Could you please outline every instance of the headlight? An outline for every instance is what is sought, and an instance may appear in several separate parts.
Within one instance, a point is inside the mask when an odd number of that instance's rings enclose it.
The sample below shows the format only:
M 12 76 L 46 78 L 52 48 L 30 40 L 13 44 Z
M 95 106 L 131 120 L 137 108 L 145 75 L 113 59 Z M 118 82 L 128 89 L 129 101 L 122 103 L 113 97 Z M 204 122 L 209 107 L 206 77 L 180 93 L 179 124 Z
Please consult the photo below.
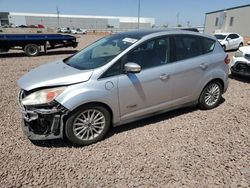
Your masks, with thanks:
M 27 96 L 22 100 L 22 104 L 25 105 L 36 105 L 50 103 L 52 101 L 66 89 L 66 87 L 58 87 L 56 88 L 45 89 L 43 90 L 37 91 Z
M 238 50 L 239 51 L 235 52 L 234 56 L 237 57 L 243 57 L 244 56 L 242 51 Z

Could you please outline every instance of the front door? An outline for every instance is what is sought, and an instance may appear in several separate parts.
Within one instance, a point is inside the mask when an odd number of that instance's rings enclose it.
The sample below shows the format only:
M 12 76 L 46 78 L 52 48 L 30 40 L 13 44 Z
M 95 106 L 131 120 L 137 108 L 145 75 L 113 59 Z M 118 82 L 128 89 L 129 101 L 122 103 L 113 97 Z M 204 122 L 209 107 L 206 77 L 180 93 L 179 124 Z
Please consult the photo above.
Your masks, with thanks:
M 125 120 L 145 115 L 159 110 L 168 107 L 172 96 L 172 91 L 171 87 L 169 80 L 171 72 L 168 68 L 168 63 L 172 62 L 171 61 L 170 52 L 170 41 L 169 37 L 164 37 L 151 40 L 146 42 L 141 45 L 125 56 L 125 62 L 131 62 L 139 64 L 141 67 L 141 72 L 136 74 L 131 73 L 125 74 L 120 75 L 118 81 L 119 100 L 120 106 L 121 120 Z

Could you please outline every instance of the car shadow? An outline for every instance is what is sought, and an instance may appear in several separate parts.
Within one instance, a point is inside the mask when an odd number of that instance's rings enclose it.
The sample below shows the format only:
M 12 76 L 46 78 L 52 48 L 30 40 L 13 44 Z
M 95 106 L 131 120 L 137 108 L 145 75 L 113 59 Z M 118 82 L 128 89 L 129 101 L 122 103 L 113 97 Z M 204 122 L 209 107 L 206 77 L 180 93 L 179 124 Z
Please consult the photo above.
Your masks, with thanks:
M 234 49 L 230 50 L 226 50 L 225 52 L 227 53 L 232 52 L 236 52 L 237 50 L 238 49 Z
M 36 56 L 34 57 L 45 56 L 61 55 L 67 54 L 65 55 L 69 54 L 73 54 L 79 51 L 77 50 L 62 50 L 58 51 L 48 51 L 46 55 L 44 52 L 42 52 L 38 55 L 40 56 Z M 15 52 L 13 53 L 4 53 L 0 54 L 0 58 L 11 58 L 24 57 L 28 57 L 25 53 L 19 52 Z
M 167 120 L 178 117 L 178 116 L 190 113 L 199 109 L 196 107 L 188 107 L 184 108 L 172 111 L 157 115 L 147 118 L 137 121 L 116 127 L 112 127 L 109 132 L 105 138 L 106 139 L 111 137 L 116 134 L 120 134 L 120 133 L 139 128 L 141 128 L 150 124 L 154 124 L 162 121 Z M 48 148 L 55 147 L 55 148 L 62 147 L 79 147 L 72 144 L 66 139 L 56 139 L 56 140 L 36 141 L 30 141 L 35 145 L 41 147 L 50 147 Z
M 250 83 L 250 77 L 242 76 L 238 76 L 230 74 L 229 77 L 231 79 L 242 82 L 246 83 Z
M 200 109 L 196 106 L 191 106 L 193 107 L 187 107 L 171 111 L 157 115 L 152 116 L 141 120 L 126 124 L 116 127 L 112 127 L 105 138 L 106 140 L 114 135 L 118 134 L 135 129 L 144 127 L 151 124 L 155 124 L 162 121 L 169 120 L 173 118 L 178 118 L 178 116 L 179 116 L 194 112 L 195 111 Z M 70 147 L 68 148 L 75 147 L 84 147 L 82 146 L 77 146 L 70 143 L 65 137 L 62 141 L 62 139 L 51 140 L 39 141 L 30 141 L 35 145 L 41 147 L 45 147 L 49 148 L 56 147 L 54 148 L 65 147 Z M 225 99 L 224 100 L 223 96 L 220 102 L 220 105 L 224 103 Z

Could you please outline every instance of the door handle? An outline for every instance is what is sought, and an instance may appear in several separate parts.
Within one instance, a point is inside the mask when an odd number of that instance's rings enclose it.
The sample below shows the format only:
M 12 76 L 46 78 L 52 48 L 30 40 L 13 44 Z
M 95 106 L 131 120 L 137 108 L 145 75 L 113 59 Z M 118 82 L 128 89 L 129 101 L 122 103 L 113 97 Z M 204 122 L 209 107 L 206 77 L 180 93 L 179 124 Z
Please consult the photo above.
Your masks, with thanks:
M 165 74 L 162 74 L 160 77 L 161 80 L 165 80 L 169 79 L 169 75 Z
M 208 65 L 206 63 L 202 63 L 201 65 L 200 63 L 200 68 L 204 70 L 207 69 Z

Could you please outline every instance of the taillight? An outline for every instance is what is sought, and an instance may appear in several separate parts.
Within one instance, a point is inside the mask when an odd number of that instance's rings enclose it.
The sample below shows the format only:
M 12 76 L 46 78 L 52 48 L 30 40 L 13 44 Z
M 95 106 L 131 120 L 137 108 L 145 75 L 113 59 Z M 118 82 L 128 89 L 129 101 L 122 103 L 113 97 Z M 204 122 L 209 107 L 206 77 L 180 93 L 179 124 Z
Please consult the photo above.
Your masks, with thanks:
M 228 55 L 228 53 L 224 60 L 225 65 L 226 64 L 229 64 L 230 63 L 230 59 Z

